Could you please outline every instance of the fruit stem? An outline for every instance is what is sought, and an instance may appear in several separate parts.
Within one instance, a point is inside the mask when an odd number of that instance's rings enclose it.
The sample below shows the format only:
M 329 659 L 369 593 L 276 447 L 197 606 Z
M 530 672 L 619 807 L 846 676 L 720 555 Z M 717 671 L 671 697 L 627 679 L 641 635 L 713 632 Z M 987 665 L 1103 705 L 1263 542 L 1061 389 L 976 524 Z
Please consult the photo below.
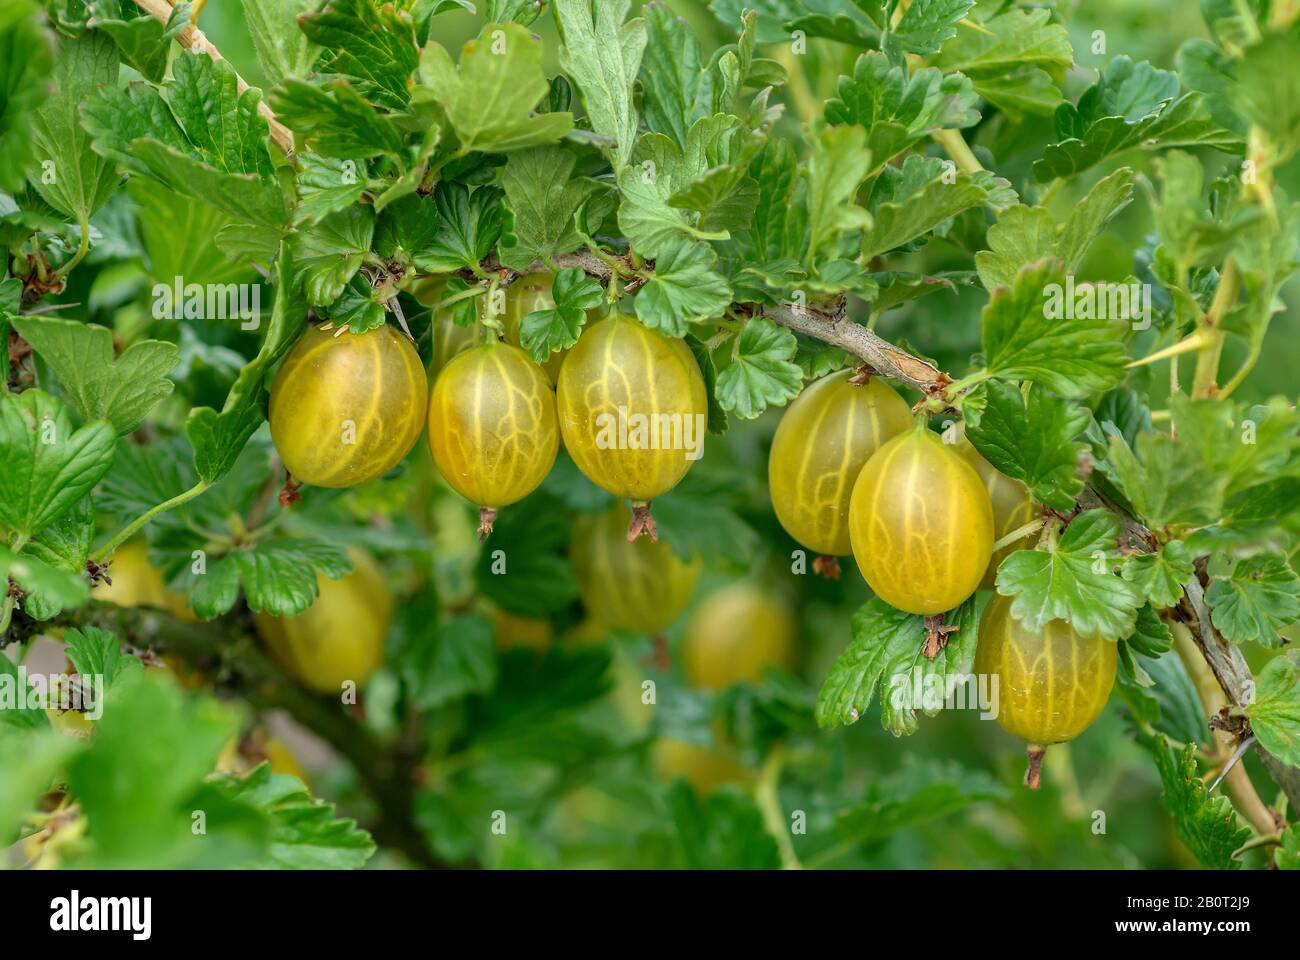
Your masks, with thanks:
M 814 573 L 836 582 L 840 581 L 841 569 L 838 557 L 824 554 L 815 558 L 812 566 Z
M 1038 518 L 1017 528 L 998 540 L 994 543 L 991 551 L 995 553 L 1001 549 L 1012 544 L 1025 537 L 1039 531 L 1043 526 L 1044 522 L 1042 518 Z
M 1028 764 L 1024 781 L 1027 787 L 1034 790 L 1039 789 L 1041 781 L 1041 770 L 1046 748 L 1035 744 L 1029 744 L 1027 748 Z
M 627 541 L 631 543 L 635 542 L 643 533 L 647 535 L 652 543 L 658 543 L 657 527 L 651 513 L 651 501 L 632 501 L 632 518 L 628 528 Z
M 485 541 L 492 532 L 494 528 L 494 524 L 498 514 L 496 509 L 487 507 L 481 507 L 479 513 L 478 539 L 480 543 Z

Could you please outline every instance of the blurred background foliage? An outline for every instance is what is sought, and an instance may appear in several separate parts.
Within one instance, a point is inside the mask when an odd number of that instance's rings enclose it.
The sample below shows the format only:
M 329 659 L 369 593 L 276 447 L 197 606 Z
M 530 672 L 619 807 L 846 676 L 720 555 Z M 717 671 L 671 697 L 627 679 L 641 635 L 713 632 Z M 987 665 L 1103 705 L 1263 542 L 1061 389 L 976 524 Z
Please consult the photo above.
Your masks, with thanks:
M 415 715 L 427 739 L 416 795 L 417 824 L 440 858 L 509 867 L 807 866 L 900 868 L 1193 867 L 1160 803 L 1160 780 L 1117 692 L 1100 721 L 1071 744 L 1054 747 L 1041 792 L 1022 788 L 1023 747 L 972 711 L 940 712 L 910 737 L 894 738 L 879 723 L 879 704 L 852 727 L 817 730 L 811 708 L 826 668 L 849 640 L 851 616 L 869 594 L 850 561 L 840 582 L 791 571 L 797 546 L 777 524 L 766 495 L 767 453 L 780 410 L 709 440 L 703 460 L 679 487 L 655 505 L 663 540 L 684 554 L 699 551 L 705 566 L 687 611 L 656 639 L 604 629 L 589 616 L 567 556 L 576 516 L 600 512 L 609 501 L 563 457 L 539 493 L 503 512 L 485 549 L 476 542 L 474 510 L 441 483 L 422 441 L 398 474 L 351 491 L 308 490 L 290 522 L 296 530 L 364 547 L 380 560 L 399 603 L 384 667 L 368 685 L 357 718 L 381 738 L 396 738 Z M 226 323 L 155 321 L 148 312 L 148 288 L 179 274 L 198 282 L 252 279 L 224 261 L 212 242 L 211 212 L 189 198 L 165 202 L 128 190 L 118 194 L 94 221 L 103 238 L 61 299 L 86 304 L 85 319 L 113 327 L 124 343 L 144 334 L 178 339 L 183 349 L 177 388 L 154 427 L 178 426 L 191 405 L 218 404 L 256 340 Z M 736 582 L 750 583 L 795 618 L 793 670 L 770 670 L 760 681 L 717 691 L 694 688 L 682 676 L 682 644 L 693 617 L 717 592 Z M 1094 69 L 1120 53 L 1170 69 L 1179 44 L 1205 32 L 1196 4 L 1153 0 L 1094 0 L 1061 4 L 1078 58 L 1063 91 L 1073 100 L 1095 77 Z M 922 298 L 882 317 L 879 329 L 959 375 L 976 349 L 983 292 L 970 288 Z M 280 757 L 278 768 L 296 767 L 318 794 L 367 825 L 377 813 L 353 766 L 281 715 L 255 720 L 279 731 L 299 759 Z M 1135 201 L 1112 223 L 1080 272 L 1093 279 L 1124 280 L 1153 240 L 1149 206 Z M 1300 353 L 1300 312 L 1290 308 L 1274 320 L 1259 365 L 1241 392 L 1251 400 L 1293 390 Z M 263 84 L 238 2 L 211 0 L 201 12 L 202 29 L 250 83 Z M 999 171 L 1022 190 L 1051 125 L 1038 121 L 996 130 Z M 797 65 L 819 103 L 857 55 L 851 48 L 815 38 Z M 1153 178 L 1150 155 L 1132 152 L 1070 181 L 1050 202 L 1064 211 L 1122 161 Z M 705 3 L 671 0 L 709 50 L 732 37 Z M 971 250 L 938 240 L 912 256 L 927 272 L 969 267 Z M 477 34 L 482 18 L 457 11 L 436 18 L 436 39 L 452 51 Z M 264 467 L 270 446 L 263 437 L 246 451 L 247 473 L 238 468 L 223 483 L 233 488 Z M 546 16 L 531 27 L 545 37 L 549 73 L 557 70 L 555 26 Z M 430 318 L 412 303 L 408 315 L 431 355 Z M 1277 177 L 1292 195 L 1300 194 L 1300 163 L 1293 161 Z M 406 859 L 382 845 L 371 867 L 402 866 Z M 167 562 L 165 530 L 151 529 L 154 562 Z M 1150 404 L 1158 409 L 1168 391 L 1162 375 L 1150 384 Z M 493 550 L 504 550 L 510 573 L 500 578 L 491 570 Z M 740 0 L 713 0 L 730 22 Z M 1105 31 L 1105 54 L 1091 54 L 1095 30 Z M 801 123 L 797 104 L 788 102 L 784 125 Z M 491 832 L 497 811 L 508 817 L 505 834 Z M 1232 160 L 1206 151 L 1203 161 L 1226 166 Z M 648 681 L 654 684 L 654 704 L 643 703 Z M 803 833 L 788 829 L 803 814 Z

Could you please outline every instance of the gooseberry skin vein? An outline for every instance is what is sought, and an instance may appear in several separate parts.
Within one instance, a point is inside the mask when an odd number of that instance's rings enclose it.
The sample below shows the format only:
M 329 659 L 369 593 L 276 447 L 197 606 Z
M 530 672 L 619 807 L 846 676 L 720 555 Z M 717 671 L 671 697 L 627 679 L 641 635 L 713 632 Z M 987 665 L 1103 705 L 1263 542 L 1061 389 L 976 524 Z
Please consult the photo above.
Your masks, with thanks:
M 850 383 L 852 370 L 841 370 L 809 385 L 784 414 L 773 439 L 769 460 L 769 488 L 774 510 L 783 527 L 801 545 L 822 555 L 841 556 L 851 551 L 848 520 L 852 489 L 863 466 L 882 444 L 908 428 L 913 420 L 906 402 L 877 378 L 861 385 Z
M 518 347 L 492 343 L 468 349 L 451 360 L 439 375 L 430 398 L 427 430 L 431 454 L 441 474 L 451 487 L 477 506 L 496 509 L 520 501 L 539 486 L 554 464 L 559 444 L 554 395 L 542 369 Z
M 674 488 L 694 463 L 685 449 L 638 449 L 607 445 L 602 438 L 602 424 L 619 423 L 620 411 L 628 418 L 677 417 L 682 429 L 701 427 L 697 439 L 701 444 L 707 419 L 706 387 L 694 355 L 682 340 L 664 336 L 627 317 L 614 315 L 587 327 L 561 367 L 557 396 L 561 430 L 566 447 L 581 472 L 599 486 L 617 497 L 646 502 Z
M 856 482 L 850 504 L 850 540 L 862 576 L 881 599 L 902 611 L 920 615 L 935 615 L 955 608 L 975 591 L 989 566 L 993 541 L 993 513 L 987 492 L 976 470 L 931 432 L 918 426 L 886 442 L 864 466 Z
M 299 481 L 323 487 L 349 487 L 378 478 L 398 465 L 419 438 L 427 407 L 426 373 L 412 342 L 401 332 L 387 326 L 362 334 L 335 334 L 315 326 L 308 329 L 286 357 L 270 390 L 269 420 L 273 443 L 290 473 Z

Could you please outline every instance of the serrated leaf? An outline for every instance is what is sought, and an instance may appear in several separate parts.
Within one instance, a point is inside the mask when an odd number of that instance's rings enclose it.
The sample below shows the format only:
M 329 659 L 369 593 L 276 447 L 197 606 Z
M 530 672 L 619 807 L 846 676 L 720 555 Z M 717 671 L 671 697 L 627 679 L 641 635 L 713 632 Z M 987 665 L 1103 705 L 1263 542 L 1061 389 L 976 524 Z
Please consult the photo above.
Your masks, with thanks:
M 938 703 L 926 701 L 938 680 L 944 690 L 970 670 L 978 638 L 979 603 L 974 597 L 946 616 L 945 623 L 959 628 L 948 636 L 948 643 L 931 660 L 922 654 L 929 635 L 923 617 L 901 612 L 877 598 L 868 602 L 852 616 L 852 640 L 830 668 L 817 697 L 816 722 L 823 727 L 854 723 L 867 711 L 879 686 L 883 726 L 896 736 L 916 732 L 918 710 L 932 716 L 944 707 L 942 697 Z
M 1021 269 L 1045 257 L 1051 257 L 1062 261 L 1065 273 L 1071 274 L 1079 269 L 1087 252 L 1110 220 L 1126 207 L 1133 197 L 1133 171 L 1125 167 L 1100 180 L 1073 208 L 1064 223 L 1056 223 L 1045 208 L 1019 205 L 1004 211 L 987 233 L 988 250 L 976 253 L 975 262 L 985 289 L 1011 285 Z
M 1066 620 L 1081 636 L 1098 636 L 1114 642 L 1133 633 L 1138 610 L 1146 600 L 1140 590 L 1114 573 L 1118 558 L 1117 539 L 1121 531 L 1120 519 L 1104 508 L 1081 513 L 1071 521 L 1054 550 L 1017 550 L 1004 560 L 997 573 L 997 591 L 1014 599 L 1011 614 L 1031 630 L 1040 631 L 1052 620 Z
M 751 798 L 733 789 L 719 790 L 701 801 L 687 782 L 678 781 L 669 792 L 668 801 L 685 863 L 690 869 L 776 869 L 781 862 L 776 842 L 765 827 L 763 817 Z
M 812 153 L 807 165 L 808 246 L 804 261 L 811 265 L 822 247 L 842 233 L 867 227 L 871 220 L 870 215 L 853 201 L 859 186 L 872 168 L 872 160 L 866 145 L 866 131 L 857 126 L 823 127 L 812 142 Z
M 827 123 L 834 125 L 858 124 L 868 131 L 867 147 L 876 166 L 882 166 L 895 156 L 939 129 L 968 127 L 979 121 L 977 98 L 968 78 L 958 74 L 944 75 L 936 68 L 925 68 L 909 74 L 879 51 L 871 51 L 858 57 L 852 75 L 839 78 L 836 97 L 826 103 L 824 114 Z
M 1251 730 L 1267 752 L 1291 767 L 1300 766 L 1300 652 L 1291 650 L 1271 659 L 1258 676 L 1254 702 L 1244 709 L 1251 722 Z
M 1014 384 L 993 381 L 981 386 L 982 400 L 967 418 L 967 436 L 979 452 L 999 471 L 1028 485 L 1036 501 L 1063 511 L 1071 510 L 1084 485 L 1078 470 L 1087 445 L 1078 440 L 1089 420 L 1086 411 L 1041 389 L 1030 390 L 1027 405 Z
M 572 347 L 577 341 L 588 318 L 587 311 L 598 307 L 604 300 L 604 289 L 580 269 L 570 268 L 557 273 L 551 287 L 551 295 L 555 304 L 553 308 L 531 312 L 523 317 L 520 326 L 520 343 L 540 363 L 544 363 L 552 353 Z
M 55 47 L 51 32 L 45 29 L 43 15 L 31 0 L 18 0 L 8 5 L 5 18 L 0 23 L 0 62 L 12 65 L 0 81 L 0 147 L 0 190 L 16 193 L 23 185 L 33 152 L 31 125 L 50 89 Z
M 0 393 L 0 460 L 6 467 L 0 474 L 0 520 L 11 532 L 26 536 L 34 534 L 73 507 L 108 471 L 114 456 L 114 432 L 108 423 L 98 420 L 75 430 L 65 405 L 59 399 L 34 388 L 20 394 Z
M 92 32 L 76 40 L 66 39 L 59 43 L 52 76 L 53 92 L 28 119 L 28 130 L 32 146 L 32 158 L 38 166 L 29 174 L 29 182 L 45 201 L 66 217 L 84 225 L 117 189 L 119 178 L 112 164 L 92 151 L 90 137 L 80 123 L 79 108 L 97 87 L 115 84 L 118 75 L 119 56 L 116 44 L 104 34 Z
M 471 693 L 483 693 L 489 690 L 496 680 L 496 661 L 492 627 L 487 619 L 475 614 L 446 620 L 429 629 L 423 642 L 410 644 L 407 655 L 400 664 L 404 685 L 416 710 L 431 710 Z
M 122 655 L 120 642 L 114 634 L 92 626 L 86 626 L 80 629 L 70 629 L 65 635 L 66 655 L 77 673 L 98 678 L 105 686 L 97 692 L 102 696 L 119 678 L 128 679 L 144 668 L 138 658 Z
M 209 561 L 206 573 L 196 578 L 189 595 L 190 606 L 202 619 L 212 619 L 230 611 L 242 586 L 250 610 L 272 616 L 294 616 L 308 609 L 319 595 L 318 574 L 335 580 L 353 569 L 344 546 L 319 540 L 297 539 L 269 539 Z
M 421 269 L 436 273 L 476 267 L 496 243 L 502 232 L 501 189 L 482 185 L 472 191 L 463 183 L 443 181 L 438 185 L 435 196 L 440 223 L 433 240 L 414 255 L 413 262 Z
M 283 0 L 274 6 L 254 0 L 241 0 L 245 23 L 260 65 L 270 84 L 274 84 L 296 76 L 306 76 L 320 51 L 298 24 L 297 17 L 317 7 L 315 0 Z
M 540 146 L 561 139 L 572 127 L 572 116 L 567 113 L 533 114 L 533 110 L 549 92 L 549 85 L 541 68 L 542 44 L 519 24 L 488 24 L 478 38 L 464 45 L 458 67 L 453 65 L 449 54 L 436 43 L 427 44 L 421 56 L 420 75 L 432 98 L 443 108 L 459 140 L 462 151 L 506 152 Z
M 501 510 L 492 534 L 491 550 L 482 552 L 475 570 L 475 577 L 480 593 L 511 613 L 536 617 L 546 616 L 564 608 L 577 596 L 577 583 L 567 557 L 570 528 L 567 515 L 555 498 L 545 491 L 538 491 L 516 504 Z M 506 564 L 504 573 L 499 572 L 494 553 L 503 550 Z
M 629 160 L 637 137 L 638 118 L 634 100 L 634 87 L 647 41 L 645 22 L 639 18 L 625 23 L 631 0 L 608 0 L 594 5 L 588 0 L 555 0 L 553 7 L 563 46 L 560 53 L 560 64 L 564 71 L 578 86 L 587 115 L 595 132 L 612 140 L 615 145 L 611 157 L 616 175 Z
M 1197 773 L 1196 744 L 1188 743 L 1180 750 L 1171 747 L 1166 738 L 1162 737 L 1150 744 L 1164 787 L 1161 804 L 1172 814 L 1179 837 L 1202 865 L 1210 869 L 1238 869 L 1242 864 L 1231 856 L 1250 835 L 1250 831 L 1239 826 L 1230 801 L 1225 795 L 1210 796 L 1204 782 Z
M 1193 555 L 1184 542 L 1175 540 L 1164 544 L 1155 554 L 1137 554 L 1126 559 L 1122 572 L 1123 577 L 1134 584 L 1157 608 L 1164 609 L 1176 605 L 1182 598 L 1183 587 L 1193 574 Z
M 278 119 L 295 132 L 309 148 L 324 156 L 346 159 L 369 158 L 386 154 L 398 157 L 403 151 L 402 137 L 391 119 L 379 113 L 344 79 L 310 81 L 288 78 L 272 91 L 270 104 Z
M 375 213 L 368 205 L 356 204 L 323 218 L 318 222 L 296 231 L 291 240 L 295 263 L 300 273 L 300 281 L 308 304 L 319 307 L 328 306 L 338 300 L 370 251 L 375 229 Z
M 874 184 L 869 203 L 872 221 L 863 236 L 861 257 L 866 260 L 903 246 L 931 231 L 963 211 L 981 205 L 990 195 L 990 191 L 966 173 L 960 173 L 951 179 L 945 163 L 936 157 L 908 156 L 901 169 L 886 168 Z
M 987 374 L 999 378 L 1036 380 L 1066 399 L 1085 396 L 1109 388 L 1121 379 L 1127 358 L 1123 344 L 1123 328 L 1110 320 L 1067 318 L 1064 304 L 1065 276 L 1060 261 L 1042 261 L 1019 271 L 1012 286 L 995 289 L 981 316 L 981 337 Z
M 797 342 L 793 333 L 764 317 L 751 317 L 739 334 L 737 348 L 730 361 L 719 371 L 715 393 L 722 407 L 744 419 L 752 419 L 760 414 L 770 405 L 782 405 L 797 395 L 802 386 L 802 370 L 792 360 L 797 350 Z
M 0 583 L 10 578 L 27 593 L 22 605 L 34 619 L 45 619 L 63 609 L 75 607 L 85 603 L 89 596 L 89 586 L 84 577 L 74 572 L 54 566 L 27 552 L 15 554 L 8 547 L 0 545 Z
M 322 9 L 301 14 L 297 20 L 303 34 L 311 41 L 328 52 L 323 59 L 324 72 L 341 74 L 350 77 L 367 98 L 396 109 L 404 108 L 410 99 L 409 81 L 420 61 L 413 22 L 409 13 L 392 4 L 377 5 L 371 0 L 330 0 Z
M 1205 593 L 1214 625 L 1227 639 L 1235 643 L 1252 641 L 1267 647 L 1276 646 L 1283 642 L 1278 631 L 1300 618 L 1300 580 L 1283 555 L 1262 553 L 1236 560 L 1213 558 L 1210 569 L 1211 581 Z
M 185 432 L 194 452 L 194 465 L 201 479 L 210 486 L 229 472 L 249 438 L 264 421 L 261 403 L 264 384 L 269 373 L 294 344 L 305 322 L 307 309 L 298 283 L 295 278 L 292 257 L 287 248 L 282 248 L 275 265 L 276 295 L 266 335 L 256 356 L 244 366 L 228 394 L 220 412 L 208 407 L 196 407 L 191 410 Z
M 172 392 L 174 385 L 166 376 L 179 362 L 179 350 L 175 344 L 156 340 L 137 340 L 115 359 L 112 332 L 98 325 L 49 317 L 25 317 L 14 320 L 14 327 L 52 369 L 85 421 L 107 421 L 120 436 L 133 432 L 153 407 Z
M 657 257 L 652 278 L 636 295 L 635 306 L 638 318 L 647 326 L 675 337 L 684 336 L 691 325 L 721 315 L 731 302 L 732 292 L 724 279 L 712 270 L 716 256 L 707 244 L 680 239 Z
M 575 227 L 575 215 L 584 202 L 599 188 L 599 184 L 591 179 L 571 179 L 576 157 L 572 152 L 556 145 L 510 153 L 498 180 L 504 191 L 504 206 L 510 215 L 510 225 L 500 244 L 499 255 L 502 265 L 524 271 L 536 260 L 548 261 L 555 256 L 571 252 L 583 244 L 582 236 Z
M 95 18 L 94 29 L 105 33 L 113 38 L 124 61 L 153 83 L 161 82 L 165 74 L 170 45 L 190 23 L 190 5 L 183 2 L 176 5 L 165 24 L 153 16 L 143 16 L 128 20 Z

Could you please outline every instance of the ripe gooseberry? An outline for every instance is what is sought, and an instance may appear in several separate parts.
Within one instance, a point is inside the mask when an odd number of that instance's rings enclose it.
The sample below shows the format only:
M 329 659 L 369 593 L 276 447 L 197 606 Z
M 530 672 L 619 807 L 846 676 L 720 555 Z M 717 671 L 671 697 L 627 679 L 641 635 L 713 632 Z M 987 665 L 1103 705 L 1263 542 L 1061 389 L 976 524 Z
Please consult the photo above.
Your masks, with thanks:
M 726 689 L 734 684 L 759 680 L 765 667 L 772 666 L 787 668 L 792 664 L 797 631 L 795 620 L 788 606 L 769 592 L 748 581 L 738 581 L 720 588 L 707 597 L 691 615 L 685 628 L 682 647 L 683 670 L 688 681 L 694 685 L 714 690 Z
M 559 446 L 554 394 L 541 368 L 522 349 L 499 343 L 487 343 L 462 352 L 450 361 L 436 380 L 429 402 L 428 439 L 435 464 L 450 486 L 480 508 L 480 539 L 491 532 L 497 509 L 524 498 L 542 483 L 555 461 Z
M 1000 472 L 989 463 L 970 442 L 962 432 L 954 448 L 974 467 L 984 484 L 992 505 L 994 525 L 993 537 L 995 542 L 1033 521 L 1040 511 L 1026 485 Z M 1036 534 L 1031 532 L 994 552 L 980 585 L 980 589 L 994 590 L 997 571 L 1003 560 L 1013 552 L 1034 546 Z
M 584 476 L 613 495 L 634 501 L 634 518 L 627 535 L 633 539 L 645 531 L 654 540 L 657 534 L 649 515 L 649 501 L 675 487 L 702 452 L 707 419 L 707 398 L 704 380 L 694 355 L 682 339 L 667 337 L 626 316 L 615 314 L 587 327 L 563 363 L 557 393 L 561 429 L 568 452 Z
M 926 427 L 919 417 L 914 427 L 885 443 L 865 464 L 855 484 L 850 504 L 850 535 L 854 555 L 862 575 L 876 595 L 894 607 L 913 614 L 936 615 L 958 606 L 976 590 L 990 562 L 993 522 L 990 499 L 976 470 Z
M 720 747 L 708 747 L 673 738 L 661 737 L 655 740 L 652 749 L 652 764 L 657 776 L 666 780 L 685 779 L 697 794 L 705 795 L 726 784 L 743 782 L 747 773 L 731 749 Z
M 256 628 L 272 655 L 287 673 L 312 690 L 324 693 L 339 693 L 344 683 L 350 681 L 360 686 L 370 678 L 382 663 L 386 636 L 392 619 L 393 597 L 379 569 L 367 554 L 353 547 L 348 553 L 354 564 L 354 571 L 335 581 L 318 574 L 319 594 L 312 606 L 297 616 L 275 617 L 260 613 L 255 615 Z
M 1011 615 L 1012 599 L 996 593 L 986 606 L 979 627 L 979 639 L 974 664 L 975 674 L 998 678 L 996 720 L 1003 729 L 1029 743 L 1030 763 L 1026 783 L 1036 789 L 1039 769 L 1045 746 L 1073 739 L 1094 722 L 1108 700 L 1116 676 L 1117 644 L 1098 637 L 1081 637 L 1066 620 L 1052 620 L 1039 632 L 1030 629 Z
M 907 403 L 878 378 L 855 384 L 852 370 L 842 370 L 829 375 L 808 386 L 784 413 L 775 433 L 769 457 L 769 489 L 776 516 L 787 532 L 803 546 L 820 554 L 816 567 L 838 578 L 838 565 L 833 558 L 851 552 L 848 517 L 852 488 L 864 464 L 884 442 L 908 428 L 913 420 Z
M 623 512 L 614 507 L 597 516 L 580 518 L 576 526 L 570 549 L 571 560 L 584 604 L 599 622 L 616 629 L 655 634 L 664 630 L 683 612 L 693 594 L 701 566 L 697 558 L 687 562 L 677 556 L 668 545 L 641 539 L 631 543 L 627 539 Z
M 325 487 L 348 487 L 380 477 L 397 465 L 408 453 L 420 435 L 427 407 L 426 373 L 411 339 L 388 325 L 362 334 L 336 334 L 311 326 L 288 353 L 271 387 L 269 417 L 272 440 L 286 468 L 298 481 Z

